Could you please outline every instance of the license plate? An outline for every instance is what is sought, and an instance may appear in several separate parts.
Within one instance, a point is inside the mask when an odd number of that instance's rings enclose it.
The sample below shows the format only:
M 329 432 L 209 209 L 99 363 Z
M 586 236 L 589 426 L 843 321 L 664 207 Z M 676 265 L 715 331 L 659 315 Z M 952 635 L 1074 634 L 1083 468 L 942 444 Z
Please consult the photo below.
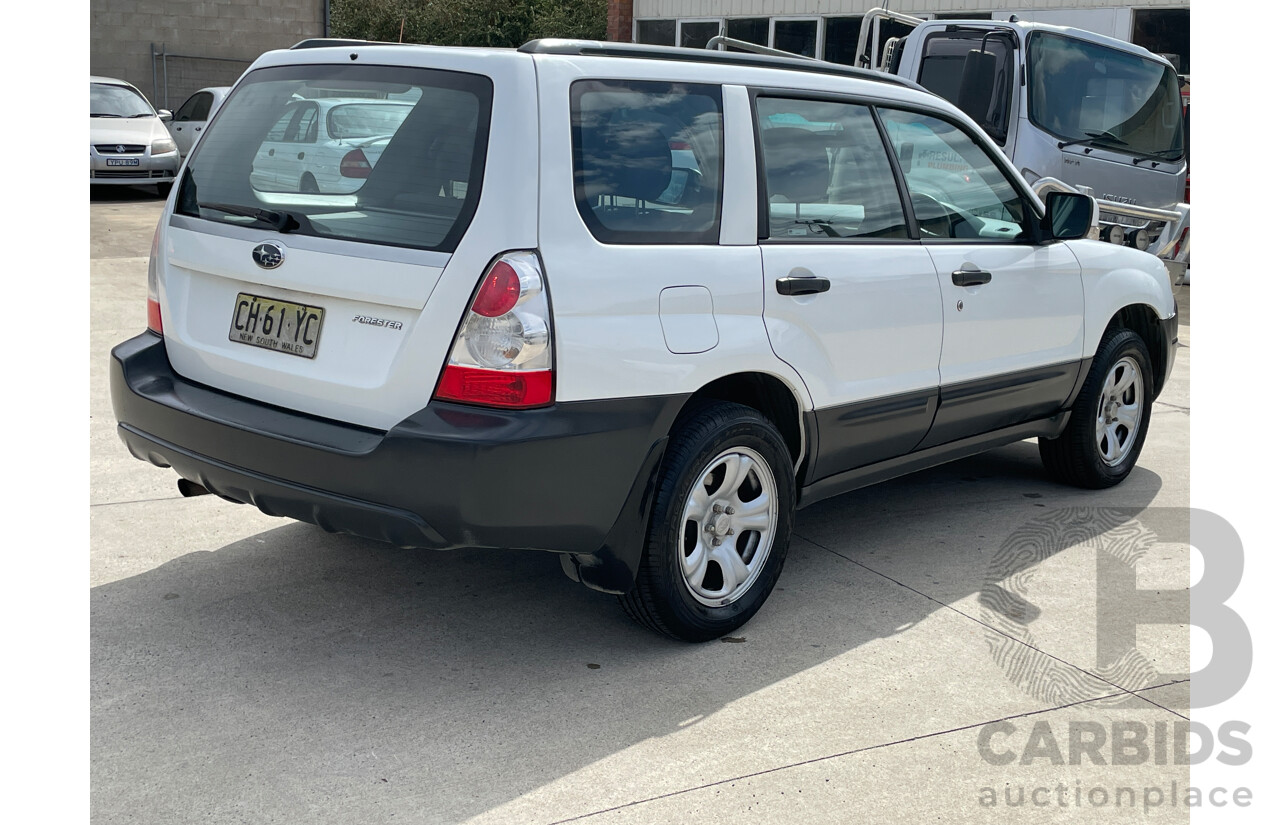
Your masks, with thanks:
M 315 357 L 325 309 L 240 292 L 236 299 L 229 335 L 231 341 L 308 358 Z
M 110 167 L 114 166 L 117 167 L 125 166 L 132 167 L 138 167 L 141 161 L 137 158 L 106 158 L 106 165 Z

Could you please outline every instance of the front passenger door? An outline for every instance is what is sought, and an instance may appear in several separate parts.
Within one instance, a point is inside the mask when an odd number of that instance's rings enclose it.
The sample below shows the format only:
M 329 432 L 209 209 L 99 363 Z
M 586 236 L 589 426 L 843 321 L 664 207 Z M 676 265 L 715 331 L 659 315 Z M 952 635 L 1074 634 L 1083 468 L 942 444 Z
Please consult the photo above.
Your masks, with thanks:
M 932 446 L 1054 414 L 1063 405 L 1075 385 L 1083 353 L 1083 289 L 1080 264 L 1064 243 L 1038 244 L 1032 223 L 1040 218 L 987 150 L 955 123 L 918 112 L 883 108 L 879 110 L 905 178 L 922 243 L 932 257 L 942 297 L 944 334 L 940 364 L 941 398 L 935 423 L 922 447 Z

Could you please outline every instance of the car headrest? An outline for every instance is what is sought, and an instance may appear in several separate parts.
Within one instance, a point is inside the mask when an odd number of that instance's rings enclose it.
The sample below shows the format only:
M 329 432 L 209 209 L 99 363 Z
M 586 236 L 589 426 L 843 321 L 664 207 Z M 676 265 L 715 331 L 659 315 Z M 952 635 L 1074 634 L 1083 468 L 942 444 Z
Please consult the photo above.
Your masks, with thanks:
M 648 201 L 656 201 L 670 184 L 672 174 L 671 155 L 668 139 L 653 125 L 632 121 L 613 121 L 599 124 L 584 123 L 581 130 L 582 150 L 580 183 L 588 198 L 603 195 L 612 195 Z
M 805 129 L 793 127 L 774 127 L 763 131 L 762 136 L 766 165 L 769 196 L 780 195 L 793 203 L 819 203 L 827 201 L 831 173 L 824 138 Z

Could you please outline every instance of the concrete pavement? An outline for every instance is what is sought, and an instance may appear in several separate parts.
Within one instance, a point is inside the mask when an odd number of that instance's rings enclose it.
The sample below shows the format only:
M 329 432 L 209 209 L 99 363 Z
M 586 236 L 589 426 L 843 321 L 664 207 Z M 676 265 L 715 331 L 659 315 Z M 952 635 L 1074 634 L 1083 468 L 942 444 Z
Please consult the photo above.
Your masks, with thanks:
M 1098 602 L 1098 570 L 1135 569 L 1138 588 L 1181 592 L 1189 585 L 1189 549 L 1177 536 L 1177 515 L 1189 500 L 1190 346 L 1180 350 L 1172 381 L 1158 402 L 1140 465 L 1122 487 L 1097 493 L 1060 487 L 1044 479 L 1032 441 L 821 503 L 800 513 L 786 570 L 765 608 L 736 638 L 694 647 L 661 639 L 630 623 L 612 599 L 569 582 L 551 555 L 490 551 L 443 553 L 405 551 L 275 518 L 213 498 L 181 499 L 172 473 L 132 459 L 115 435 L 106 380 L 109 348 L 145 327 L 146 257 L 161 203 L 139 190 L 96 193 L 91 208 L 91 391 L 92 811 L 100 823 L 362 822 L 871 822 L 1187 821 L 1187 806 L 1169 804 L 1171 782 L 1185 793 L 1190 771 L 1152 744 L 1186 721 L 1190 646 L 1187 626 L 1138 628 L 1136 649 L 1118 661 L 1099 661 Z M 1136 749 L 1112 751 L 1114 737 L 1141 729 L 1150 753 L 1134 765 Z M 1025 534 L 1042 538 L 1039 556 L 1011 553 Z M 1100 729 L 1108 740 L 1091 753 L 1085 746 Z

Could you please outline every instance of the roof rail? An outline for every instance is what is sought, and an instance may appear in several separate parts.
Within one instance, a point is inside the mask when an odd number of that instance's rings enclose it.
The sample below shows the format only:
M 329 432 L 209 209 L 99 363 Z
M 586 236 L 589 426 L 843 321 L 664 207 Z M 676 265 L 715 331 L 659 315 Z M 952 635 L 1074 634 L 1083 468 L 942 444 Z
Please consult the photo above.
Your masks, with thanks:
M 518 51 L 531 54 L 544 54 L 619 57 L 735 65 L 798 71 L 848 77 L 892 84 L 926 92 L 919 84 L 904 78 L 880 72 L 784 53 L 759 54 L 617 42 L 557 39 L 531 40 L 519 47 Z
M 294 50 L 329 47 L 372 46 L 391 45 L 400 45 L 387 42 L 345 38 L 310 38 L 294 44 L 289 50 Z

